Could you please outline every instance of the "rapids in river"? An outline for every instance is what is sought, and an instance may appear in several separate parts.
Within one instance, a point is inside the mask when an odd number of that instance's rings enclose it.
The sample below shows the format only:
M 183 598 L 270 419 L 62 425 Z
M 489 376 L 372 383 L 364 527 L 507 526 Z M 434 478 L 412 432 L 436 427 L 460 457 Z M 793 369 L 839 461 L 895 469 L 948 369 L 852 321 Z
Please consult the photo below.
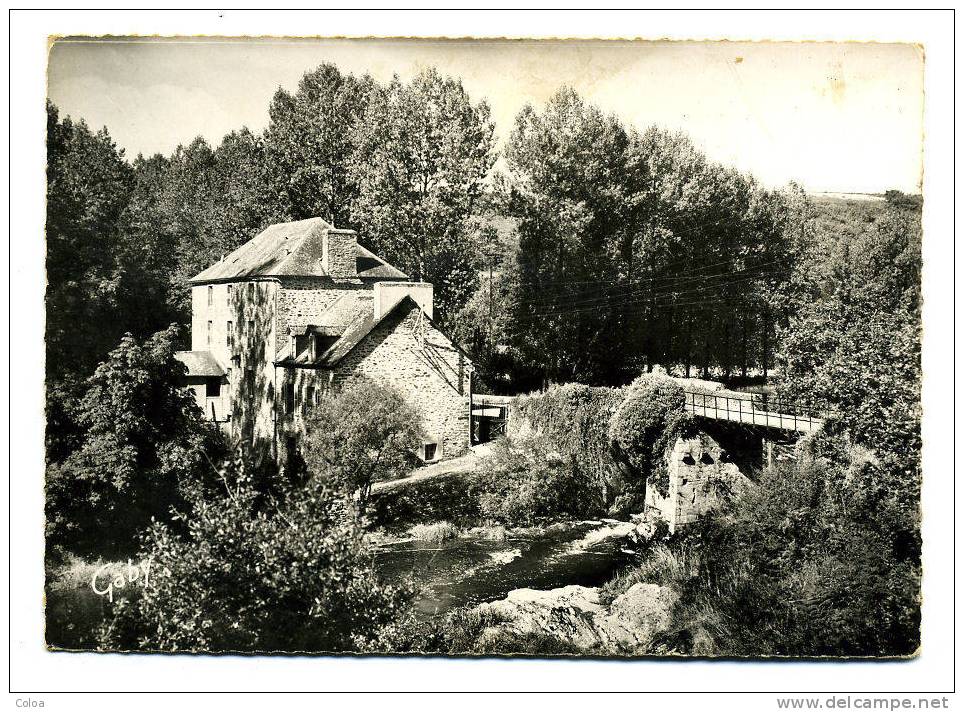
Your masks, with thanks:
M 384 580 L 394 583 L 411 576 L 418 590 L 415 603 L 418 615 L 426 619 L 460 606 L 498 600 L 517 588 L 549 589 L 569 585 L 600 586 L 636 558 L 626 539 L 634 524 L 608 519 L 553 526 L 542 530 L 510 530 L 505 540 L 497 541 L 470 533 L 445 541 L 400 540 L 378 546 L 375 557 L 376 568 Z

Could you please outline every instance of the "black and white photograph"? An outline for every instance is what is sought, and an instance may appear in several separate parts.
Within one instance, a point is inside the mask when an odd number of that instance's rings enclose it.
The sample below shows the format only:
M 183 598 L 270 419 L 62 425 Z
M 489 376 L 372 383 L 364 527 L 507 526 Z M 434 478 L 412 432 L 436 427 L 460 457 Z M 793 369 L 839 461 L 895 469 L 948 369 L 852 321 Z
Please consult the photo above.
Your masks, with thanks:
M 952 480 L 951 454 L 922 468 L 922 245 L 954 237 L 925 233 L 925 46 L 914 41 L 762 41 L 678 39 L 336 36 L 318 24 L 297 35 L 48 34 L 46 51 L 43 236 L 42 357 L 43 464 L 43 649 L 58 660 L 223 660 L 240 656 L 403 660 L 412 669 L 431 659 L 545 661 L 685 664 L 686 660 L 880 665 L 879 676 L 929 654 L 922 642 L 924 479 Z

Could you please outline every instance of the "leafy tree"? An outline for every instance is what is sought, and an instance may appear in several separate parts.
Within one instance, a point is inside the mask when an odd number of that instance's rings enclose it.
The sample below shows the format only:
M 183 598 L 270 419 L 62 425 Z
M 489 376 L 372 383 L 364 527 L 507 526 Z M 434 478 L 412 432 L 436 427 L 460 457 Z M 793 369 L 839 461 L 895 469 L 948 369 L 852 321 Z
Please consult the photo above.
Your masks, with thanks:
M 553 449 L 550 441 L 539 436 L 522 439 L 503 439 L 497 442 L 494 451 L 474 481 L 474 489 L 478 492 L 480 513 L 486 520 L 513 526 L 526 526 L 560 517 L 586 517 L 599 515 L 603 510 L 602 494 L 592 476 L 574 454 L 561 454 Z
M 473 293 L 479 256 L 476 246 L 478 226 L 469 221 L 477 213 L 486 178 L 495 159 L 493 133 L 488 104 L 473 104 L 459 81 L 442 77 L 434 70 L 426 70 L 405 85 L 396 78 L 387 86 L 372 92 L 367 109 L 355 127 L 351 174 L 358 190 L 351 209 L 352 219 L 376 250 L 408 272 L 414 279 L 434 282 L 437 309 L 442 320 L 453 316 Z
M 580 384 L 553 385 L 544 392 L 517 397 L 512 407 L 513 429 L 519 429 L 522 422 L 544 438 L 552 450 L 575 459 L 580 469 L 589 474 L 602 502 L 608 506 L 619 489 L 616 455 L 610 435 L 610 421 L 625 397 L 623 389 L 584 386 Z
M 204 419 L 191 394 L 182 387 L 183 366 L 172 357 L 181 334 L 175 325 L 140 343 L 127 334 L 90 378 L 74 415 L 82 430 L 79 447 L 59 463 L 51 463 L 47 470 L 47 528 L 51 542 L 71 544 L 76 550 L 92 543 L 102 552 L 112 548 L 122 550 L 136 529 L 145 525 L 155 516 L 164 516 L 171 505 L 177 503 L 182 478 L 197 479 L 208 467 L 208 456 L 217 459 L 221 441 L 219 433 Z
M 344 652 L 372 642 L 380 629 L 404 611 L 410 593 L 407 588 L 384 586 L 377 578 L 362 539 L 363 530 L 344 499 L 314 481 L 281 501 L 264 502 L 240 459 L 220 469 L 223 486 L 220 494 L 206 494 L 200 489 L 190 492 L 187 510 L 179 518 L 183 534 L 170 524 L 154 523 L 144 535 L 142 555 L 150 564 L 147 583 L 140 595 L 126 597 L 114 605 L 112 617 L 100 632 L 101 645 L 106 649 L 216 652 L 266 652 L 277 651 Z
M 186 281 L 248 240 L 273 221 L 281 219 L 280 213 L 272 210 L 268 176 L 265 171 L 265 151 L 263 141 L 246 129 L 227 134 L 215 150 L 200 136 L 186 146 L 178 146 L 170 158 L 139 159 L 134 163 L 138 184 L 131 211 L 136 220 L 136 235 L 142 245 L 166 248 L 157 254 L 168 256 L 165 268 L 168 275 L 167 300 L 181 320 L 187 322 L 190 317 L 190 291 Z
M 269 106 L 270 122 L 263 139 L 270 185 L 270 199 L 277 212 L 292 220 L 321 217 L 339 227 L 353 226 L 350 205 L 357 194 L 356 177 L 351 168 L 356 145 L 354 135 L 355 124 L 364 114 L 376 85 L 370 76 L 343 75 L 334 64 L 325 63 L 302 77 L 294 95 L 279 88 Z
M 583 102 L 574 91 L 564 88 L 551 97 L 541 115 L 528 105 L 518 114 L 504 154 L 509 171 L 501 183 L 510 213 L 519 221 L 518 290 L 513 311 L 513 344 L 528 360 L 540 365 L 551 380 L 591 383 L 618 381 L 624 353 L 621 347 L 619 315 L 602 299 L 613 274 L 607 252 L 624 226 L 627 135 L 618 120 Z
M 46 352 L 48 373 L 58 378 L 66 374 L 88 374 L 121 333 L 110 326 L 123 322 L 123 314 L 118 314 L 118 292 L 117 255 L 122 249 L 121 217 L 127 205 L 132 177 L 130 167 L 106 130 L 93 133 L 83 121 L 74 122 L 68 116 L 61 120 L 57 108 L 47 101 L 47 241 Z
M 407 472 L 414 464 L 415 452 L 423 440 L 419 414 L 394 387 L 358 377 L 348 382 L 337 393 L 325 395 L 307 426 L 307 436 L 304 456 L 309 474 L 333 489 L 353 495 L 360 513 L 364 513 L 371 487 L 374 482 Z

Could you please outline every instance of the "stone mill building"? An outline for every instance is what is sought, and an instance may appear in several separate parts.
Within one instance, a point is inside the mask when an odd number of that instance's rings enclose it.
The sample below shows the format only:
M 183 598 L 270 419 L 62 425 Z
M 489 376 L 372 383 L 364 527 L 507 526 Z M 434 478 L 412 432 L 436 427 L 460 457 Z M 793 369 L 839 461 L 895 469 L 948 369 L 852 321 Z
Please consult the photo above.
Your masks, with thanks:
M 427 462 L 464 453 L 470 442 L 471 360 L 433 321 L 433 285 L 409 280 L 407 275 L 358 244 L 354 231 L 339 229 L 318 218 L 273 225 L 190 280 L 192 292 L 192 350 L 176 354 L 186 366 L 188 382 L 207 418 L 217 422 L 234 440 L 283 461 L 295 453 L 318 400 L 354 375 L 394 385 L 419 412 L 426 438 L 418 454 Z

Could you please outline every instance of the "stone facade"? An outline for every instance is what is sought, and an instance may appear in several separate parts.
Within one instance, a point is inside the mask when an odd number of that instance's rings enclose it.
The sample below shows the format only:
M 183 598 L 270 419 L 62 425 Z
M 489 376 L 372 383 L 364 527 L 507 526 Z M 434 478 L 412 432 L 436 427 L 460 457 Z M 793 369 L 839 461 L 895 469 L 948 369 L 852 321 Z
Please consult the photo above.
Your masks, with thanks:
M 349 290 L 373 290 L 373 285 L 358 279 L 298 278 L 287 278 L 280 285 L 276 323 L 278 334 L 287 335 L 291 325 L 317 322 L 342 294 Z M 284 338 L 279 338 L 276 343 L 276 356 L 286 343 Z
M 696 521 L 707 513 L 718 508 L 752 484 L 717 441 L 705 432 L 694 437 L 678 439 L 669 458 L 668 468 L 669 480 L 668 493 L 665 497 L 650 485 L 646 487 L 646 514 L 668 522 L 670 533 L 679 527 Z
M 250 444 L 258 451 L 269 449 L 274 437 L 273 404 L 275 396 L 273 363 L 276 350 L 276 313 L 278 282 L 265 280 L 204 285 L 197 285 L 192 288 L 192 351 L 210 351 L 226 373 L 222 381 L 221 400 L 229 415 L 227 431 L 234 438 Z
M 283 368 L 279 374 L 279 392 L 291 385 L 291 411 L 282 403 L 279 409 L 279 437 L 301 439 L 313 409 L 323 395 L 338 387 L 352 377 L 362 377 L 390 384 L 398 389 L 420 414 L 427 443 L 437 443 L 436 460 L 464 454 L 470 444 L 469 424 L 471 361 L 414 304 L 409 303 L 384 320 L 333 369 Z
M 445 458 L 463 454 L 469 446 L 470 428 L 470 384 L 471 361 L 414 304 L 408 303 L 384 321 L 346 358 L 334 378 L 336 383 L 353 375 L 359 375 L 393 384 L 420 412 L 428 442 L 439 442 L 441 451 L 440 457 Z
M 322 258 L 325 272 L 330 276 L 335 278 L 352 277 L 356 276 L 356 264 L 357 244 L 354 232 L 330 229 L 326 233 L 323 242 L 323 254 Z

